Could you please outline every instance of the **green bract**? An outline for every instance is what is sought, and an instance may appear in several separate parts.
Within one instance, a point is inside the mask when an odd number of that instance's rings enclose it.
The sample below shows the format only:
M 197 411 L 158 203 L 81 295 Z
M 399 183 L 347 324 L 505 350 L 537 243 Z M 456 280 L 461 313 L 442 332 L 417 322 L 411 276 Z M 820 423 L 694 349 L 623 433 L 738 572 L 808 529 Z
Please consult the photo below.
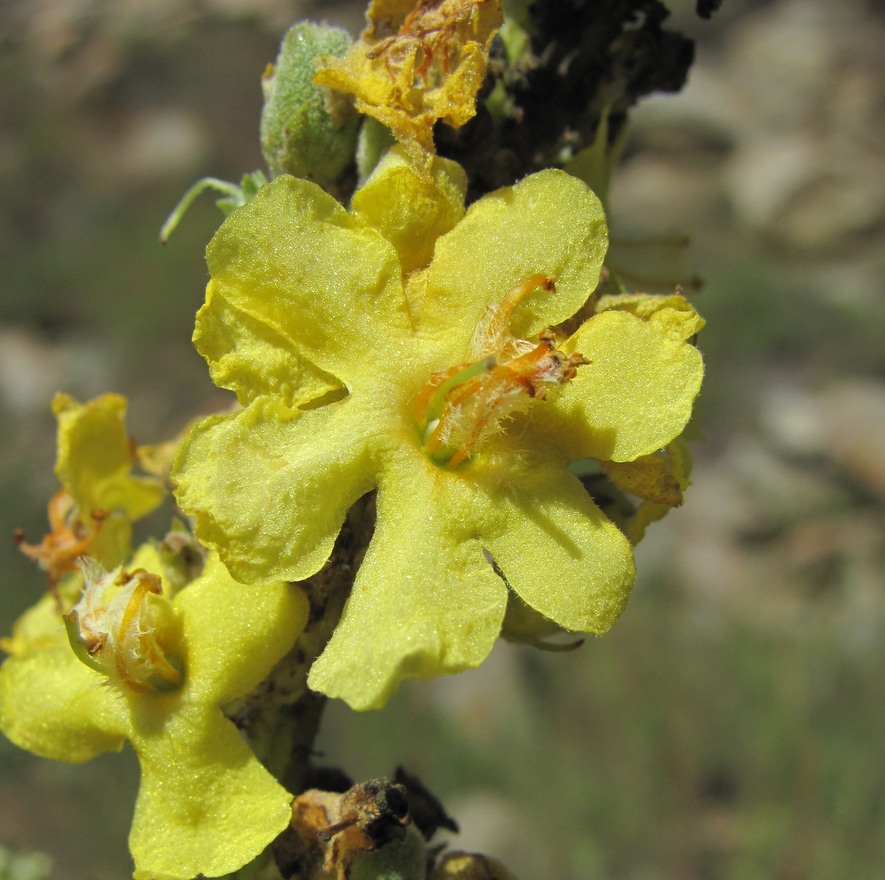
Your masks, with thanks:
M 0 668 L 0 729 L 18 746 L 52 759 L 81 762 L 104 752 L 119 750 L 128 740 L 139 757 L 142 776 L 129 842 L 139 880 L 184 880 L 199 875 L 213 877 L 230 873 L 255 858 L 289 823 L 291 797 L 258 761 L 220 707 L 253 689 L 289 649 L 307 621 L 307 601 L 300 588 L 279 582 L 251 592 L 235 582 L 216 558 L 210 557 L 201 575 L 177 594 L 170 604 L 180 626 L 184 679 L 180 688 L 169 693 L 133 689 L 84 665 L 64 638 L 61 617 L 41 602 L 42 614 L 9 645 L 15 652 Z M 154 550 L 145 546 L 132 561 L 133 569 L 163 570 Z M 40 619 L 48 632 L 41 636 L 35 630 Z
M 608 238 L 601 203 L 582 182 L 558 170 L 543 171 L 463 209 L 463 171 L 452 163 L 435 159 L 430 180 L 417 176 L 394 150 L 354 197 L 351 214 L 313 183 L 281 176 L 228 218 L 207 249 L 211 279 L 194 336 L 218 383 L 237 392 L 243 411 L 208 418 L 196 427 L 179 453 L 174 472 L 179 503 L 195 517 L 198 538 L 217 550 L 235 578 L 245 583 L 306 579 L 325 564 L 349 507 L 362 495 L 377 488 L 377 526 L 336 632 L 310 673 L 309 686 L 361 709 L 381 706 L 404 678 L 422 678 L 479 665 L 499 634 L 508 599 L 508 587 L 489 562 L 491 556 L 511 587 L 528 605 L 565 629 L 601 633 L 609 628 L 623 608 L 635 575 L 630 544 L 567 469 L 568 461 L 590 457 L 630 462 L 665 446 L 684 429 L 703 375 L 700 354 L 665 319 L 614 308 L 592 316 L 568 340 L 543 333 L 582 309 L 597 285 Z M 443 456 L 429 453 L 433 424 L 416 417 L 416 404 L 444 371 L 455 391 L 443 401 L 452 420 L 464 410 L 494 409 L 522 381 L 535 395 L 478 422 L 483 442 Z M 571 366 L 546 389 L 517 353 L 549 366 Z M 489 348 L 477 343 L 477 327 L 495 343 Z

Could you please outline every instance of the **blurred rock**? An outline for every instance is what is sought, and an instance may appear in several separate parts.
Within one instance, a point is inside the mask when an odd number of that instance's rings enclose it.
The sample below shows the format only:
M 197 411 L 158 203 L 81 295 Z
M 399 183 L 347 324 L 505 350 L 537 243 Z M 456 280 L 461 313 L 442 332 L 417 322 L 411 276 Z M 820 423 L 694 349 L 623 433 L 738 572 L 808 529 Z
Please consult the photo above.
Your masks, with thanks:
M 685 505 L 648 538 L 653 562 L 668 558 L 691 600 L 689 613 L 698 625 L 708 630 L 741 620 L 753 628 L 810 639 L 822 631 L 859 657 L 880 639 L 885 619 L 881 580 L 885 549 L 885 383 L 859 378 L 836 380 L 819 390 L 776 375 L 760 395 L 759 432 L 734 437 L 716 458 L 699 457 Z
M 457 676 L 445 676 L 423 683 L 420 698 L 430 704 L 440 716 L 450 719 L 467 739 L 476 744 L 492 745 L 503 726 L 519 722 L 520 715 L 526 712 L 526 695 L 520 687 L 522 680 L 518 663 L 520 652 L 511 645 L 499 642 L 482 665 Z
M 885 384 L 869 380 L 857 379 L 842 382 L 828 389 L 822 396 L 820 411 L 826 425 L 827 452 L 835 463 L 852 479 L 856 481 L 866 490 L 885 502 Z
M 460 830 L 453 842 L 459 850 L 480 852 L 507 861 L 507 853 L 520 850 L 524 838 L 523 827 L 525 820 L 511 803 L 491 789 L 476 789 L 469 794 L 448 798 L 446 809 L 456 818 Z M 518 870 L 519 866 L 508 866 Z
M 120 137 L 119 148 L 108 156 L 114 167 L 110 172 L 122 180 L 133 183 L 145 183 L 177 174 L 183 176 L 186 172 L 196 173 L 204 165 L 209 153 L 210 135 L 195 115 L 173 108 L 161 110 L 144 110 L 133 116 Z
M 48 412 L 51 399 L 57 391 L 64 390 L 84 396 L 91 396 L 109 387 L 112 383 L 108 344 L 93 341 L 52 343 L 47 342 L 28 332 L 17 329 L 0 328 L 0 402 L 5 410 L 17 418 L 36 413 Z
M 725 68 L 734 106 L 743 110 L 736 118 L 743 130 L 727 170 L 727 190 L 741 221 L 785 244 L 802 249 L 837 248 L 845 239 L 885 223 L 885 162 L 881 150 L 881 109 L 885 103 L 881 46 L 885 37 L 883 25 L 865 14 L 864 5 L 857 0 L 836 4 L 820 0 L 788 0 L 749 16 L 736 26 Z
M 885 384 L 869 379 L 853 378 L 835 382 L 817 393 L 794 385 L 776 384 L 764 394 L 761 411 L 763 427 L 779 449 L 791 456 L 826 458 L 850 479 L 872 494 L 885 500 Z
M 760 407 L 761 426 L 777 449 L 788 455 L 802 457 L 820 456 L 825 453 L 827 442 L 826 418 L 820 407 L 820 396 L 792 381 L 781 380 L 773 383 L 767 388 Z
M 697 63 L 679 100 L 655 99 L 640 107 L 633 118 L 637 155 L 628 157 L 621 174 L 615 178 L 617 214 L 680 223 L 687 228 L 715 217 L 726 218 L 719 204 L 727 200 L 738 223 L 773 243 L 821 256 L 837 254 L 848 242 L 885 224 L 885 158 L 880 147 L 885 137 L 885 71 L 885 23 L 869 15 L 862 0 L 832 3 L 827 0 L 785 0 L 760 6 L 726 23 L 724 52 L 701 42 Z M 672 149 L 674 130 L 683 134 L 681 149 Z

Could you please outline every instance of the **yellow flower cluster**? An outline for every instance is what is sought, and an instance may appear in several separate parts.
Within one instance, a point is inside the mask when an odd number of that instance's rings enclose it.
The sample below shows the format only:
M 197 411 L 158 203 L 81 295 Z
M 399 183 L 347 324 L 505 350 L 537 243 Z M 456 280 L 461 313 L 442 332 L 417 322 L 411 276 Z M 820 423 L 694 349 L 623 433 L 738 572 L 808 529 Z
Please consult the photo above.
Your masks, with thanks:
M 465 670 L 483 662 L 500 634 L 532 641 L 546 628 L 602 634 L 626 604 L 634 577 L 632 547 L 650 522 L 681 502 L 689 466 L 682 439 L 704 371 L 694 338 L 704 323 L 683 296 L 598 295 L 608 240 L 603 206 L 583 181 L 560 170 L 543 171 L 466 206 L 465 170 L 434 154 L 432 127 L 439 120 L 458 127 L 471 118 L 501 14 L 500 0 L 371 0 L 366 31 L 341 58 L 325 58 L 315 82 L 354 96 L 357 109 L 386 124 L 401 143 L 387 152 L 346 208 L 313 182 L 281 175 L 228 216 L 206 251 L 211 280 L 193 338 L 216 384 L 237 394 L 239 409 L 198 422 L 184 442 L 139 449 L 125 433 L 125 399 L 109 394 L 83 405 L 62 394 L 52 403 L 59 422 L 58 493 L 49 504 L 50 532 L 39 544 L 18 543 L 46 571 L 51 589 L 0 644 L 10 656 L 0 668 L 0 728 L 14 743 L 43 756 L 78 762 L 131 743 L 143 770 L 130 840 L 138 880 L 177 880 L 230 873 L 256 857 L 290 822 L 292 797 L 253 754 L 223 709 L 258 686 L 303 633 L 309 602 L 299 585 L 326 565 L 348 512 L 362 496 L 376 492 L 376 527 L 333 636 L 309 672 L 308 686 L 361 710 L 382 706 L 403 681 Z M 132 524 L 162 503 L 174 448 L 174 491 L 201 544 L 188 559 L 149 543 L 132 552 Z M 578 475 L 591 473 L 640 501 L 631 516 L 598 504 Z
M 315 82 L 354 96 L 358 111 L 381 121 L 403 145 L 422 172 L 434 151 L 432 132 L 433 124 L 439 120 L 459 128 L 475 115 L 475 97 L 484 80 L 491 41 L 503 21 L 502 0 L 442 0 L 416 3 L 411 0 L 371 0 L 367 13 L 368 25 L 360 40 L 354 42 L 343 58 L 326 57 L 315 78 Z

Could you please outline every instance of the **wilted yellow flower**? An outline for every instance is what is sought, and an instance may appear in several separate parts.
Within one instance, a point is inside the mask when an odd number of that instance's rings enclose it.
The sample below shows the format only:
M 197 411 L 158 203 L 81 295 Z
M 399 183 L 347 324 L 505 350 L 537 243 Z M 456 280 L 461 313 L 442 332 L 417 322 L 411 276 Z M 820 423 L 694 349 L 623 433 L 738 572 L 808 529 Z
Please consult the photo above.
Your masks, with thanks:
M 0 730 L 20 747 L 52 759 L 81 762 L 130 742 L 141 763 L 141 782 L 129 841 L 138 880 L 185 880 L 199 874 L 212 877 L 232 872 L 253 859 L 289 822 L 291 797 L 258 761 L 220 707 L 255 687 L 292 645 L 306 622 L 308 607 L 303 591 L 291 584 L 270 584 L 254 592 L 233 581 L 216 557 L 209 557 L 202 574 L 169 600 L 170 587 L 161 576 L 162 566 L 154 548 L 143 547 L 128 570 L 105 573 L 93 563 L 86 565 L 84 595 L 66 622 L 72 639 L 65 639 L 62 617 L 43 601 L 16 642 L 17 651 L 0 666 Z
M 372 0 L 367 11 L 368 27 L 343 58 L 328 57 L 324 59 L 314 82 L 355 96 L 357 110 L 377 119 L 388 127 L 422 169 L 429 163 L 434 150 L 432 128 L 439 119 L 458 128 L 475 115 L 476 95 L 483 82 L 491 41 L 503 21 L 502 3 L 497 0 Z
M 631 546 L 566 466 L 576 459 L 629 462 L 658 451 L 683 431 L 700 385 L 703 365 L 697 349 L 685 341 L 703 322 L 676 326 L 655 308 L 646 315 L 615 307 L 595 314 L 566 339 L 552 329 L 584 307 L 596 287 L 608 239 L 601 203 L 582 182 L 560 171 L 542 171 L 463 210 L 463 173 L 455 164 L 435 159 L 432 182 L 419 178 L 395 152 L 354 197 L 351 213 L 312 183 L 281 176 L 228 218 L 207 250 L 211 279 L 194 336 L 218 383 L 236 391 L 244 410 L 202 421 L 182 448 L 173 473 L 180 504 L 195 517 L 198 538 L 218 551 L 235 578 L 247 583 L 308 578 L 325 564 L 349 507 L 364 493 L 377 488 L 377 526 L 336 632 L 310 673 L 309 686 L 363 709 L 381 705 L 402 681 L 475 667 L 486 657 L 501 629 L 510 588 L 536 611 L 568 630 L 604 633 L 625 604 L 634 576 Z

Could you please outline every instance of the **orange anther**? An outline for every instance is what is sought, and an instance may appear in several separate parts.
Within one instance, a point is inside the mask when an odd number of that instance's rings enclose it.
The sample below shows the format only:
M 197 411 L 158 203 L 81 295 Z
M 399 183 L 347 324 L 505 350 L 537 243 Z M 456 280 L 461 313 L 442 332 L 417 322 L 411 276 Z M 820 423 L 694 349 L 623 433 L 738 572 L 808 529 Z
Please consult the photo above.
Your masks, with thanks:
M 581 354 L 566 355 L 556 349 L 554 333 L 549 329 L 541 333 L 536 343 L 514 337 L 510 329 L 510 321 L 514 308 L 527 296 L 538 288 L 551 293 L 555 290 L 555 277 L 536 272 L 514 287 L 501 302 L 489 306 L 478 325 L 473 347 L 476 360 L 433 374 L 415 400 L 414 412 L 421 429 L 422 444 L 427 454 L 438 463 L 453 470 L 470 458 L 507 417 L 525 408 L 532 399 L 544 400 L 550 387 L 560 385 L 574 378 L 578 366 L 587 362 Z
M 91 512 L 91 524 L 86 525 L 79 518 L 76 502 L 65 490 L 58 490 L 48 503 L 48 516 L 50 530 L 37 545 L 26 544 L 22 530 L 16 530 L 12 537 L 20 550 L 46 572 L 51 589 L 55 588 L 62 574 L 74 570 L 77 558 L 87 553 L 99 532 L 103 521 L 107 516 L 107 512 L 95 510 Z

